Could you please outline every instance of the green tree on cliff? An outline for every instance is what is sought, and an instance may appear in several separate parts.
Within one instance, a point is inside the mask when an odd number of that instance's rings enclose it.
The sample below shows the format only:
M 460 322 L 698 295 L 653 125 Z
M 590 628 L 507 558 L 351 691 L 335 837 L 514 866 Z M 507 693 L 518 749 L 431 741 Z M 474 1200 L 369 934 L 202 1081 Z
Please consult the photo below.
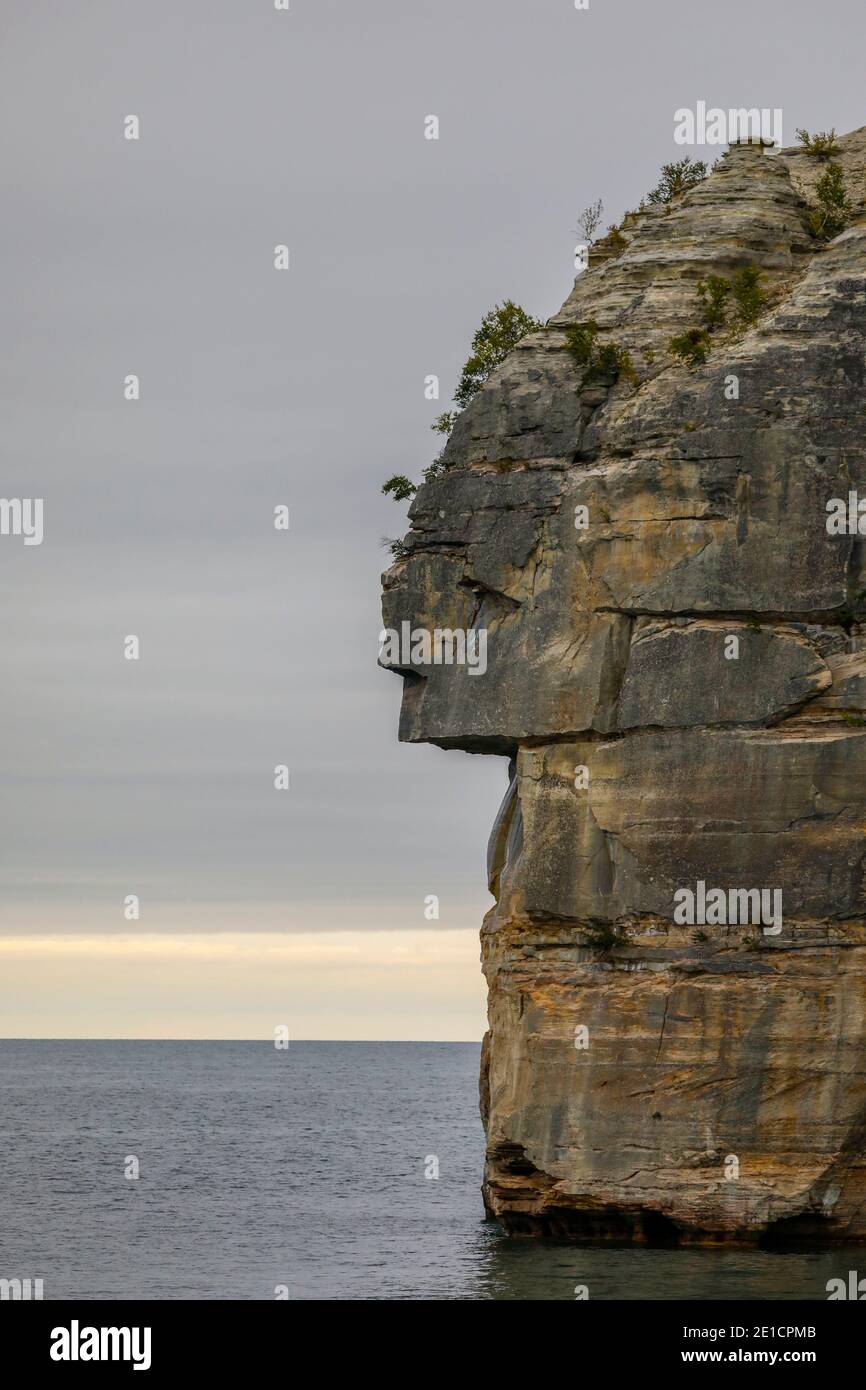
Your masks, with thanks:
M 818 206 L 811 216 L 812 228 L 816 235 L 829 239 L 836 237 L 846 226 L 851 217 L 852 209 L 845 184 L 842 165 L 833 160 L 827 167 L 826 171 L 818 181 L 816 187 Z
M 647 200 L 651 205 L 668 204 L 678 195 L 699 183 L 706 177 L 707 170 L 705 162 L 686 157 L 681 160 L 663 165 L 658 184 L 647 194 Z
M 817 132 L 813 137 L 807 129 L 797 128 L 796 134 L 806 153 L 820 159 L 826 159 L 838 153 L 838 147 L 835 127 L 828 132 Z
M 449 434 L 460 412 L 476 395 L 496 367 L 502 363 L 510 351 L 528 334 L 543 328 L 543 323 L 529 315 L 520 305 L 509 299 L 496 306 L 484 316 L 472 339 L 470 354 L 463 367 L 452 401 L 458 409 L 442 412 L 430 427 L 440 434 Z M 391 495 L 398 501 L 407 500 L 417 489 L 417 485 L 404 475 L 394 475 L 383 484 L 382 492 Z M 440 475 L 445 470 L 438 459 L 425 470 L 424 476 L 427 481 Z
M 510 351 L 528 334 L 543 328 L 542 323 L 526 313 L 523 308 L 509 299 L 484 315 L 480 326 L 473 336 L 470 354 L 465 364 L 453 399 L 460 410 L 472 400 L 496 367 L 502 363 Z

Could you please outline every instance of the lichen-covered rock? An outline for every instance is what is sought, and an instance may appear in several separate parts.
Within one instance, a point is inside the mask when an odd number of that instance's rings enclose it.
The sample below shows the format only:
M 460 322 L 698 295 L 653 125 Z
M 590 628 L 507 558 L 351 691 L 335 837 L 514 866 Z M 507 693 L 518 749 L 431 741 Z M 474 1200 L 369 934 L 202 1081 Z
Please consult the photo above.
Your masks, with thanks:
M 827 502 L 866 491 L 866 232 L 866 128 L 838 142 L 854 213 L 846 230 L 828 244 L 813 237 L 810 217 L 823 164 L 805 153 L 735 145 L 706 180 L 672 202 L 626 217 L 620 255 L 606 245 L 548 325 L 519 344 L 458 419 L 444 454 L 446 473 L 417 492 L 404 557 L 385 575 L 384 626 L 486 632 L 485 671 L 402 656 L 383 661 L 405 675 L 400 738 L 509 756 L 509 785 L 488 846 L 488 881 L 496 902 L 481 931 L 491 1022 L 483 1051 L 481 1092 L 488 1147 L 484 1189 L 486 1205 L 511 1232 L 638 1240 L 750 1241 L 802 1235 L 821 1240 L 866 1240 L 866 535 L 829 533 Z M 670 338 L 701 326 L 698 282 L 759 267 L 764 302 L 739 320 L 729 296 L 727 322 L 710 333 L 706 360 L 690 367 L 669 352 Z M 635 377 L 589 373 L 568 350 L 566 329 L 595 319 L 600 341 L 628 351 Z

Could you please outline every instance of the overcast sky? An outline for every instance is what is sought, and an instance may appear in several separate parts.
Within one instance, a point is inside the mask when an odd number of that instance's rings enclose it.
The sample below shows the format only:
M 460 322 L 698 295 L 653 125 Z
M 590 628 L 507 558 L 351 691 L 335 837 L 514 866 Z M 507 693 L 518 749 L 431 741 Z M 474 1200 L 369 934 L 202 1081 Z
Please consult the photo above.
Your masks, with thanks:
M 504 760 L 402 746 L 395 740 L 401 681 L 378 668 L 380 536 L 402 534 L 406 509 L 379 493 L 390 473 L 419 474 L 438 449 L 429 423 L 448 400 L 480 315 L 507 296 L 543 319 L 557 309 L 571 287 L 577 214 L 597 196 L 613 222 L 654 183 L 659 165 L 684 153 L 673 141 L 674 109 L 695 104 L 783 107 L 787 143 L 797 127 L 851 129 L 866 122 L 862 92 L 863 8 L 852 0 L 735 0 L 725 5 L 591 0 L 588 13 L 563 0 L 294 0 L 285 14 L 269 0 L 3 0 L 0 99 L 3 126 L 2 315 L 3 497 L 44 497 L 43 545 L 2 536 L 0 1032 L 15 1036 L 264 1036 L 283 1021 L 295 1037 L 480 1037 L 484 1024 L 476 931 L 490 902 L 484 883 L 485 841 L 506 781 Z M 291 767 L 291 791 L 273 790 L 274 764 Z M 443 400 L 424 400 L 426 374 L 441 376 Z M 274 531 L 273 508 L 290 506 L 291 531 Z M 124 897 L 140 896 L 141 921 L 124 921 Z M 424 897 L 439 894 L 441 920 L 425 922 Z M 124 401 L 124 377 L 140 376 L 141 400 Z M 275 244 L 290 246 L 290 270 L 273 269 Z M 140 637 L 140 661 L 123 659 L 125 635 Z M 424 139 L 424 116 L 439 116 L 440 140 Z M 123 139 L 127 115 L 140 117 L 140 140 Z

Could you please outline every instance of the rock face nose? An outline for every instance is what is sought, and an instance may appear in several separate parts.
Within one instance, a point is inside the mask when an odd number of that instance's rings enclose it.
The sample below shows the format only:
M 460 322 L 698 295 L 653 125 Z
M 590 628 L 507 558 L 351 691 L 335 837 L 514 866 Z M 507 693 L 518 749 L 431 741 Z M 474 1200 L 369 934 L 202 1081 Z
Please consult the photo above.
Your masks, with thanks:
M 400 738 L 510 756 L 511 781 L 488 846 L 489 885 L 496 899 L 481 932 L 490 1006 L 480 1085 L 487 1140 L 484 1201 L 510 1232 L 596 1238 L 714 1242 L 797 1236 L 840 1241 L 866 1238 L 866 546 L 857 529 L 857 497 L 866 499 L 866 220 L 862 203 L 866 129 L 841 138 L 838 157 L 853 204 L 846 230 L 827 243 L 812 233 L 816 184 L 826 166 L 809 153 L 734 146 L 708 178 L 670 203 L 627 216 L 616 242 L 602 242 L 558 315 L 514 349 L 457 421 L 445 451 L 446 473 L 417 492 L 404 554 L 384 578 L 385 627 L 486 633 L 486 670 L 467 663 L 405 659 Z M 629 353 L 631 372 L 574 350 L 574 326 L 598 325 L 594 345 Z M 734 287 L 743 268 L 760 270 L 760 300 L 736 313 Z M 722 321 L 703 329 L 708 277 L 724 280 Z M 701 349 L 688 361 L 671 354 L 670 340 L 690 333 Z M 846 526 L 828 527 L 832 499 L 845 507 Z

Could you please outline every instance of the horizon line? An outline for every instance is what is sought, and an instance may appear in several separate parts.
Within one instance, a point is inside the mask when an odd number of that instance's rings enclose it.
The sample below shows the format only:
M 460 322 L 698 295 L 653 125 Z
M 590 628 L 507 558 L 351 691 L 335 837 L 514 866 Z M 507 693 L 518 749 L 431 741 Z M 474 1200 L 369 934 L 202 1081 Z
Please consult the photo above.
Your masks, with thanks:
M 48 1036 L 10 1036 L 0 1035 L 0 1042 L 102 1042 L 197 1043 L 201 1042 L 218 1043 L 250 1042 L 267 1044 L 274 1047 L 274 1038 L 244 1037 L 229 1038 L 221 1037 L 179 1038 L 108 1036 L 92 1037 Z M 293 1043 L 317 1043 L 363 1045 L 373 1044 L 377 1045 L 438 1044 L 480 1045 L 481 1039 L 358 1039 L 331 1038 L 325 1039 L 289 1038 L 289 1048 L 278 1048 L 274 1050 L 288 1050 Z

